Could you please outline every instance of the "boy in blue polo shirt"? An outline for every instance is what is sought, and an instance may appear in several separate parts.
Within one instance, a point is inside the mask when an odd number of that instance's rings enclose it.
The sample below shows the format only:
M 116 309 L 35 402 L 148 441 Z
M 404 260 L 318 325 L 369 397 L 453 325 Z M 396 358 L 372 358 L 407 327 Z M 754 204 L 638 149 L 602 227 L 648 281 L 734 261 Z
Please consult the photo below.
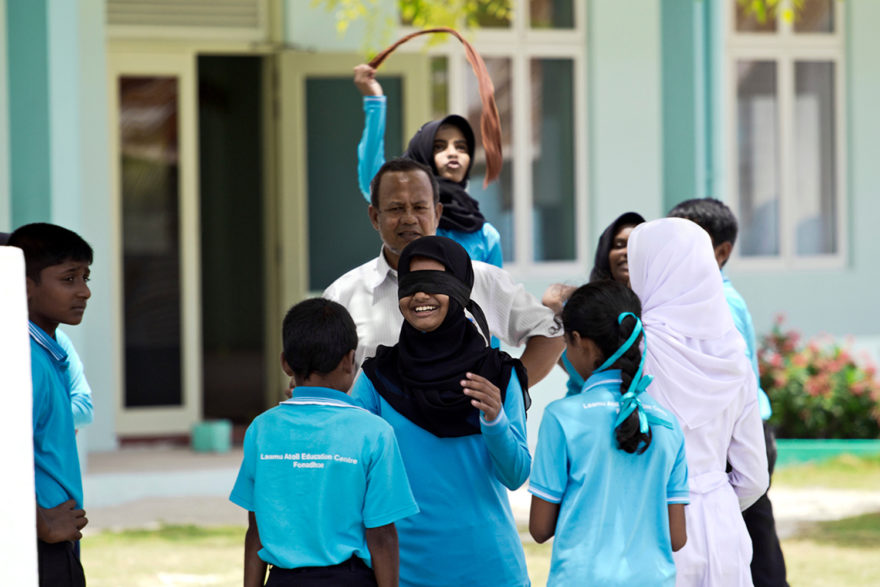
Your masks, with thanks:
M 267 585 L 365 585 L 396 586 L 398 582 L 398 544 L 394 522 L 418 512 L 392 428 L 384 420 L 358 407 L 347 394 L 357 370 L 354 359 L 357 342 L 356 326 L 344 306 L 318 297 L 294 305 L 284 317 L 282 367 L 296 382 L 292 397 L 257 417 L 248 428 L 244 441 L 244 459 L 229 500 L 249 511 L 249 524 L 245 541 L 245 586 L 263 585 L 267 564 L 272 565 Z
M 83 496 L 72 409 L 68 354 L 55 337 L 59 323 L 74 325 L 81 323 L 90 293 L 88 283 L 93 255 L 91 247 L 75 233 L 59 226 L 43 223 L 35 223 L 20 227 L 10 236 L 8 244 L 22 249 L 25 257 L 31 355 L 33 398 L 33 433 L 39 578 L 41 586 L 85 586 L 85 578 L 78 554 L 78 540 L 82 537 L 81 529 L 88 523 L 82 506 Z
M 770 500 L 766 492 L 761 498 L 743 512 L 743 517 L 753 545 L 751 568 L 752 577 L 755 587 L 786 586 L 786 569 L 783 555 L 775 527 L 775 521 Z M 681 202 L 669 212 L 668 216 L 688 219 L 702 227 L 710 236 L 719 270 L 723 268 L 730 256 L 737 236 L 738 224 L 735 216 L 728 206 L 719 200 L 708 198 L 697 198 Z M 732 314 L 735 326 L 746 342 L 746 353 L 751 362 L 758 384 L 758 401 L 764 426 L 765 442 L 769 473 L 772 477 L 777 454 L 774 432 L 768 421 L 772 413 L 770 401 L 766 393 L 760 386 L 760 375 L 758 371 L 756 337 L 751 316 L 744 299 L 734 288 L 728 277 L 722 274 L 725 297 Z

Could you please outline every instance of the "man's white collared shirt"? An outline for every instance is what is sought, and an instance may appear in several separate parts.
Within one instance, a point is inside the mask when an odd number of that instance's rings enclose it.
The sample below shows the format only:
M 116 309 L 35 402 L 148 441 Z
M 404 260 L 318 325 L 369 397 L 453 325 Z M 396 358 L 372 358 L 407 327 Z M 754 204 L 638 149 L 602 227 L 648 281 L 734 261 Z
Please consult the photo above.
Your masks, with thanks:
M 337 302 L 347 308 L 357 326 L 358 344 L 355 358 L 359 366 L 365 358 L 373 357 L 379 345 L 391 346 L 397 343 L 403 321 L 398 305 L 398 282 L 397 271 L 391 268 L 381 251 L 378 257 L 342 275 L 324 291 L 323 297 Z M 504 269 L 478 261 L 473 261 L 475 281 L 470 297 L 483 309 L 491 334 L 510 346 L 520 347 L 532 336 L 556 337 L 562 335 L 562 330 L 556 322 L 552 311 L 544 306 L 520 284 L 515 282 Z

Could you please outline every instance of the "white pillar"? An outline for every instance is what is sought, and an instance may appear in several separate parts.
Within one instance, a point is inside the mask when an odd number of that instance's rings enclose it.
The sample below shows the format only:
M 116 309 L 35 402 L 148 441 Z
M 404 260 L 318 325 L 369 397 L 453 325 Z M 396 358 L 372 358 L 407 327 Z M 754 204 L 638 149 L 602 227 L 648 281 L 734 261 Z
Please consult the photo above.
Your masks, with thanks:
M 23 254 L 19 248 L 0 247 L 0 387 L 4 396 L 4 423 L 0 428 L 0 457 L 7 480 L 15 480 L 3 484 L 0 490 L 0 501 L 4 505 L 0 510 L 0 550 L 5 561 L 16 561 L 12 564 L 0 564 L 0 585 L 13 585 L 27 587 L 37 586 L 37 569 L 34 472 L 32 430 L 32 392 L 30 362 L 30 349 L 27 325 L 27 307 L 24 276 L 25 270 Z

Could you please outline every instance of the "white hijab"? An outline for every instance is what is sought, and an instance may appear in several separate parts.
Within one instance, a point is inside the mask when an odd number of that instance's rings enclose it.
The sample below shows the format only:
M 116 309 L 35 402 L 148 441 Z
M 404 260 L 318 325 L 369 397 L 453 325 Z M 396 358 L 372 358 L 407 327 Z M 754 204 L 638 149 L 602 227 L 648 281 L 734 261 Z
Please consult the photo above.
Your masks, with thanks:
M 631 286 L 642 302 L 642 319 L 646 334 L 645 372 L 655 377 L 647 392 L 676 414 L 681 423 L 693 429 L 713 420 L 742 394 L 757 394 L 755 377 L 745 353 L 745 342 L 735 327 L 723 290 L 722 279 L 708 233 L 691 221 L 678 218 L 665 218 L 638 225 L 629 236 L 627 257 Z

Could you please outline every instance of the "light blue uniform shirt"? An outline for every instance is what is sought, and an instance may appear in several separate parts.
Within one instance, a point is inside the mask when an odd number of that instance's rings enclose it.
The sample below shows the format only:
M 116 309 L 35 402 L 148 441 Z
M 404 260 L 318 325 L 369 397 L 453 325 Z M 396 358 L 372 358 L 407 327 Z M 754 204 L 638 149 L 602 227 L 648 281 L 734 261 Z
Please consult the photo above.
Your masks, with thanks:
M 33 395 L 33 440 L 36 500 L 40 507 L 51 508 L 73 498 L 81 509 L 83 502 L 83 493 L 69 389 L 67 354 L 53 338 L 33 323 L 29 322 Z
M 515 375 L 511 376 L 502 411 L 493 423 L 487 423 L 481 418 L 481 434 L 458 437 L 440 438 L 414 424 L 398 412 L 379 395 L 369 378 L 362 372 L 350 393 L 358 403 L 389 422 L 395 430 L 412 488 L 421 512 L 398 523 L 401 586 L 441 587 L 474 585 L 500 587 L 529 585 L 523 549 L 509 503 L 507 489 L 519 488 L 528 478 L 531 462 L 526 440 L 525 417 L 521 387 Z
M 340 391 L 318 387 L 296 387 L 291 399 L 255 418 L 245 433 L 243 461 L 230 497 L 232 502 L 255 514 L 262 546 L 259 555 L 264 562 L 287 569 L 308 566 L 328 566 L 340 563 L 356 555 L 371 566 L 371 559 L 365 537 L 365 529 L 387 525 L 418 512 L 408 482 L 393 431 L 387 423 L 355 405 L 351 397 Z
M 657 412 L 673 422 L 674 429 L 652 424 L 652 443 L 643 454 L 630 454 L 618 448 L 614 433 L 620 395 L 620 370 L 613 370 L 594 375 L 587 380 L 582 393 L 554 401 L 545 410 L 541 423 L 529 491 L 540 499 L 561 505 L 555 533 L 548 585 L 654 586 L 675 584 L 675 572 L 669 532 L 668 504 L 688 503 L 687 467 L 683 434 L 675 418 L 646 394 L 639 396 L 644 409 Z
M 370 202 L 370 182 L 384 162 L 384 139 L 387 101 L 385 96 L 365 96 L 362 101 L 365 114 L 365 125 L 361 140 L 358 146 L 358 177 L 360 190 L 368 203 Z M 500 234 L 489 222 L 485 222 L 481 230 L 469 233 L 457 230 L 438 228 L 436 234 L 456 241 L 465 248 L 472 260 L 476 260 L 502 267 L 502 255 Z
M 67 354 L 69 363 L 68 372 L 70 395 L 74 424 L 75 428 L 79 429 L 91 423 L 93 419 L 92 391 L 85 377 L 83 365 L 81 360 L 72 343 L 65 333 L 56 328 L 55 338 L 58 344 Z
M 772 414 L 771 404 L 765 391 L 761 388 L 756 349 L 756 337 L 751 316 L 745 301 L 740 294 L 736 291 L 727 277 L 723 275 L 723 287 L 726 300 L 731 311 L 736 328 L 744 338 L 746 345 L 746 353 L 752 365 L 756 377 L 758 389 L 758 398 L 760 414 L 763 420 L 768 420 Z

